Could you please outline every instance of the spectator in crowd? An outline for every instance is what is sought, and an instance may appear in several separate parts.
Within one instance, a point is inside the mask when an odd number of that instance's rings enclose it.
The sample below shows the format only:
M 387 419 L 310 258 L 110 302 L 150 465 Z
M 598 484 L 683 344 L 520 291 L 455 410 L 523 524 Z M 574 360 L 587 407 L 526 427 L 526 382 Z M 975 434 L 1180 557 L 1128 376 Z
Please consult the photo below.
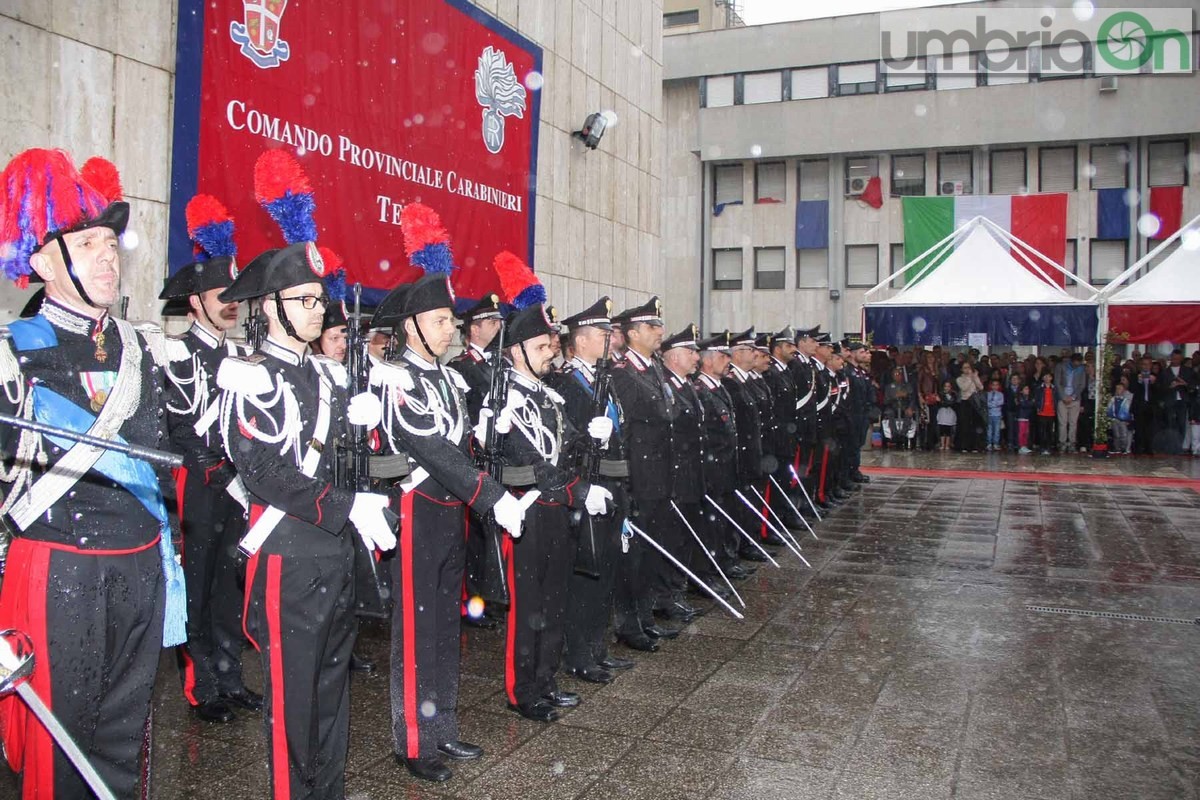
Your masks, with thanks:
M 979 433 L 984 423 L 982 410 L 987 410 L 982 396 L 983 386 L 970 361 L 962 364 L 960 374 L 956 381 L 959 400 L 957 410 L 957 433 L 959 450 L 965 452 L 979 452 Z
M 939 401 L 938 390 L 940 383 L 935 353 L 931 351 L 923 353 L 917 379 L 917 398 L 920 405 L 925 434 L 923 438 L 922 449 L 931 450 L 936 446 L 937 434 L 936 420 L 934 418 Z
M 1157 376 L 1152 369 L 1152 360 L 1148 357 L 1139 358 L 1138 370 L 1134 377 L 1134 382 L 1131 386 L 1133 396 L 1132 407 L 1134 426 L 1133 448 L 1136 454 L 1151 454 L 1155 431 L 1154 420 L 1155 403 L 1158 392 L 1156 384 Z
M 1017 403 L 1017 422 L 1019 454 L 1031 454 L 1033 420 L 1035 415 L 1036 405 L 1031 384 L 1026 383 L 1022 385 Z
M 1192 368 L 1185 365 L 1181 350 L 1177 349 L 1171 353 L 1169 364 L 1161 378 L 1161 389 L 1163 413 L 1163 450 L 1170 454 L 1178 454 L 1183 452 L 1183 447 L 1188 435 L 1191 407 L 1196 388 L 1196 376 Z
M 1054 385 L 1054 377 L 1052 372 L 1048 370 L 1042 373 L 1041 382 L 1035 398 L 1037 421 L 1037 444 L 1043 455 L 1049 455 L 1054 444 L 1055 432 L 1055 425 L 1057 418 L 1057 407 L 1060 399 L 1058 390 Z
M 1095 408 L 1098 389 L 1094 358 L 1089 358 L 1085 356 L 1084 365 L 1087 378 L 1081 402 L 1080 416 L 1078 423 L 1078 434 L 1077 443 L 1081 453 L 1091 452 L 1093 446 L 1095 430 Z
M 957 420 L 956 407 L 958 400 L 952 381 L 947 380 L 943 382 L 935 419 L 940 440 L 940 450 L 950 450 L 954 439 Z
M 1133 397 L 1127 390 L 1126 384 L 1122 381 L 1118 383 L 1106 411 L 1110 424 L 1113 453 L 1127 455 L 1131 453 L 1130 424 L 1133 419 L 1132 403 Z
M 1024 384 L 1021 377 L 1016 371 L 1009 373 L 1009 378 L 1005 393 L 1005 407 L 1004 414 L 1008 449 L 1012 452 L 1016 452 L 1020 446 L 1018 431 L 1018 414 L 1021 391 Z
M 883 418 L 892 435 L 892 444 L 900 449 L 909 449 L 916 437 L 911 435 L 915 432 L 917 407 L 913 393 L 912 385 L 905 381 L 902 368 L 898 367 L 892 370 L 890 380 L 884 390 Z
M 999 379 L 992 379 L 989 385 L 989 389 L 986 394 L 987 420 L 987 451 L 999 451 L 1005 396 L 1001 388 L 1001 383 Z
M 1059 451 L 1064 454 L 1074 452 L 1077 445 L 1078 424 L 1081 408 L 1081 400 L 1086 388 L 1087 375 L 1083 363 L 1083 356 L 1079 353 L 1074 353 L 1060 360 L 1054 371 L 1054 382 L 1058 390 L 1057 419 L 1058 423 Z

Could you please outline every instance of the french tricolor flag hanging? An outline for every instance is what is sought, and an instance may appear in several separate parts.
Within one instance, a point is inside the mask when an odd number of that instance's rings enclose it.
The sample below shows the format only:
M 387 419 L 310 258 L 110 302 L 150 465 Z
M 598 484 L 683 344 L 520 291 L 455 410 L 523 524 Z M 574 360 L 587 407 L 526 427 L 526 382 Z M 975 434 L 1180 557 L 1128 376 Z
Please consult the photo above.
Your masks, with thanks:
M 1159 221 L 1159 230 L 1147 238 L 1154 240 L 1165 240 L 1178 231 L 1182 223 L 1183 186 L 1170 186 L 1168 187 L 1151 187 L 1150 192 L 1149 210 Z

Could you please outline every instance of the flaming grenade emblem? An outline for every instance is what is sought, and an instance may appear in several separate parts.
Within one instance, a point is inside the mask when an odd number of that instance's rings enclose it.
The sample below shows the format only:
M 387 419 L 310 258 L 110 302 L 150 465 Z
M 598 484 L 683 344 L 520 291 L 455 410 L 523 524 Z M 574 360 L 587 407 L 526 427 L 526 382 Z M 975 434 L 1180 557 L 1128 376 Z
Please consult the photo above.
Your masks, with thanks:
M 516 78 L 514 69 L 503 52 L 488 46 L 481 54 L 475 74 L 476 99 L 482 107 L 482 128 L 484 143 L 490 153 L 497 154 L 503 148 L 505 137 L 505 116 L 523 117 L 526 106 L 526 90 Z
M 244 22 L 232 21 L 230 25 L 230 36 L 234 42 L 241 45 L 241 52 L 257 66 L 262 69 L 278 67 L 280 63 L 290 58 L 290 48 L 287 42 L 278 37 L 282 17 L 289 0 L 242 0 L 244 11 Z

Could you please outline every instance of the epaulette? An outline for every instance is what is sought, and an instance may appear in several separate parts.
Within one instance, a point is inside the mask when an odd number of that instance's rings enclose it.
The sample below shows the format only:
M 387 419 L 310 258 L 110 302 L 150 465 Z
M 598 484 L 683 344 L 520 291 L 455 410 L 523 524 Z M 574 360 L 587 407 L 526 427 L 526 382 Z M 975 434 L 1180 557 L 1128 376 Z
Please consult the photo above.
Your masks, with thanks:
M 554 402 L 560 404 L 565 404 L 565 399 L 559 393 L 543 383 L 543 389 L 547 396 Z
M 165 336 L 165 348 L 168 361 L 171 363 L 186 361 L 191 359 L 192 354 L 182 336 Z
M 6 325 L 0 329 L 0 384 L 17 383 L 21 378 L 20 366 L 11 345 L 11 336 Z
M 403 391 L 410 391 L 415 388 L 415 382 L 409 370 L 397 362 L 379 361 L 372 365 L 368 378 L 370 386 L 375 387 L 398 388 Z
M 466 380 L 458 371 L 452 369 L 448 371 L 450 380 L 461 392 L 465 393 L 469 392 L 470 387 Z
M 258 352 L 247 356 L 227 357 L 221 361 L 217 376 L 217 384 L 221 389 L 232 392 L 257 396 L 270 392 L 274 389 L 274 383 L 268 369 L 264 366 L 265 356 Z
M 310 357 L 313 362 L 319 369 L 324 370 L 329 377 L 337 386 L 345 388 L 348 384 L 348 374 L 345 366 L 340 362 L 330 357 L 323 355 L 311 355 Z
M 162 367 L 169 363 L 169 357 L 164 330 L 158 325 L 151 322 L 135 322 L 130 323 L 146 342 L 148 349 L 157 365 Z

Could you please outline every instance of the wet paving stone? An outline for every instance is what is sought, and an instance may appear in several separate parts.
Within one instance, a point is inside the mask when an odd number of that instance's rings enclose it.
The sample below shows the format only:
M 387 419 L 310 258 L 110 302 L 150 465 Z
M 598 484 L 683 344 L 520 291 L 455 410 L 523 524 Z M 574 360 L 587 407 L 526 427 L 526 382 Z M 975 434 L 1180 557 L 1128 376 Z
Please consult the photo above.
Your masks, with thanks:
M 1180 459 L 1041 459 L 891 453 L 869 455 L 870 464 L 931 471 L 876 478 L 815 528 L 820 539 L 796 532 L 812 570 L 785 551 L 737 588 L 748 604 L 744 623 L 714 609 L 653 655 L 612 647 L 638 664 L 606 687 L 560 678 L 561 687 L 583 694 L 583 703 L 552 726 L 526 721 L 504 708 L 503 631 L 465 631 L 459 706 L 462 737 L 486 747 L 484 759 L 453 767 L 455 778 L 436 787 L 412 780 L 392 759 L 386 624 L 364 622 L 358 649 L 378 662 L 379 674 L 353 677 L 346 800 L 651 798 L 655 800 L 767 799 L 888 800 L 1200 800 L 1200 626 L 1038 613 L 1030 605 L 1194 620 L 1200 613 L 1200 464 Z M 174 657 L 164 653 L 155 708 L 155 798 L 213 800 L 268 797 L 262 721 L 244 712 L 229 726 L 204 725 L 189 712 L 180 695 Z M 1030 481 L 937 476 L 936 469 L 1025 471 Z M 1077 474 L 1103 483 L 1037 482 L 1039 471 Z M 246 651 L 247 683 L 261 686 L 257 653 Z M 1198 481 L 1190 488 L 1137 482 L 1144 478 Z M 0 775 L 0 798 L 11 785 Z

